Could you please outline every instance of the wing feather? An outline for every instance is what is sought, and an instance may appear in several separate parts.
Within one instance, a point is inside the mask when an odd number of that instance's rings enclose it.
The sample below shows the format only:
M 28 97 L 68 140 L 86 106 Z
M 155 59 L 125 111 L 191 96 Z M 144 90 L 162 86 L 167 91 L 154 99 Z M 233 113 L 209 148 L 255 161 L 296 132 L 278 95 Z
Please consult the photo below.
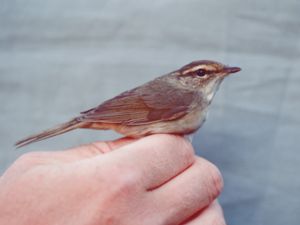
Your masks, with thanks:
M 180 90 L 180 92 L 172 85 L 168 83 L 164 85 L 161 84 L 161 80 L 155 80 L 144 85 L 129 91 L 123 93 L 105 102 L 97 107 L 84 112 L 82 112 L 81 120 L 85 122 L 98 122 L 118 124 L 129 125 L 140 125 L 158 122 L 161 121 L 168 121 L 177 119 L 186 115 L 193 100 L 194 92 Z

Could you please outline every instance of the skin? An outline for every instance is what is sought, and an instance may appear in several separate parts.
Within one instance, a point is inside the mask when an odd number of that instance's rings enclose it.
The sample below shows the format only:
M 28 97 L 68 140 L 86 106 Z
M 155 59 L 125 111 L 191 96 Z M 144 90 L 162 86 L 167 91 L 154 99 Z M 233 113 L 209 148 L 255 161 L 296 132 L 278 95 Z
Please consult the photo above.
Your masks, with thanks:
M 63 151 L 49 152 L 38 152 L 26 154 L 17 160 L 0 178 L 0 224 L 21 225 L 41 224 L 46 225 L 112 225 L 116 224 L 121 225 L 174 225 L 178 224 L 197 225 L 225 225 L 222 209 L 216 200 L 223 187 L 222 178 L 218 169 L 213 164 L 202 158 L 196 156 L 190 143 L 180 136 L 159 134 L 150 136 L 137 140 L 125 138 L 111 142 L 99 142 Z

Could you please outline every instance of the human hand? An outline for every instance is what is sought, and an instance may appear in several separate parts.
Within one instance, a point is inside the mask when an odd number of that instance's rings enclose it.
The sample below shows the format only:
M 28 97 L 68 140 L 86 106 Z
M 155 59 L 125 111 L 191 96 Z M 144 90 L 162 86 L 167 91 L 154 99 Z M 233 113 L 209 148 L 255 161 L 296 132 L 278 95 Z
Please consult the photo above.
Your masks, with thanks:
M 222 179 L 218 170 L 214 165 L 202 158 L 195 156 L 191 144 L 179 136 L 165 135 L 153 135 L 138 140 L 122 139 L 112 142 L 99 142 L 64 151 L 52 152 L 35 152 L 26 154 L 19 158 L 4 174 L 0 179 L 0 224 L 45 225 L 97 225 L 102 224 L 135 225 L 186 224 L 193 225 L 200 224 L 225 225 L 221 208 L 215 200 L 222 188 Z

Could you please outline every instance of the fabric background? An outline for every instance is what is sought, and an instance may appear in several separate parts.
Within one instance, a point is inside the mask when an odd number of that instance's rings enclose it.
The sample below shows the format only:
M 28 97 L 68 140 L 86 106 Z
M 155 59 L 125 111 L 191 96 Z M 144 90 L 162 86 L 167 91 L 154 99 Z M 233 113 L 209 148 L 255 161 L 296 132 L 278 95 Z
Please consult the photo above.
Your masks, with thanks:
M 110 139 L 118 136 L 112 132 L 92 131 L 77 131 L 15 151 L 13 144 L 18 139 L 65 121 L 82 111 L 97 105 L 103 101 L 123 91 L 162 75 L 196 59 L 214 59 L 230 65 L 242 67 L 243 71 L 225 80 L 212 105 L 209 117 L 203 128 L 194 137 L 194 146 L 198 154 L 215 163 L 221 169 L 225 182 L 225 188 L 220 199 L 228 224 L 237 225 L 266 225 L 299 224 L 300 218 L 300 151 L 299 147 L 300 129 L 300 79 L 299 75 L 300 55 L 300 0 L 229 0 L 225 1 L 209 0 L 155 0 L 149 1 L 127 0 L 46 0 L 42 1 L 26 0 L 0 0 L 0 141 L 1 145 L 0 164 L 1 173 L 19 156 L 27 151 L 61 149 L 93 141 Z

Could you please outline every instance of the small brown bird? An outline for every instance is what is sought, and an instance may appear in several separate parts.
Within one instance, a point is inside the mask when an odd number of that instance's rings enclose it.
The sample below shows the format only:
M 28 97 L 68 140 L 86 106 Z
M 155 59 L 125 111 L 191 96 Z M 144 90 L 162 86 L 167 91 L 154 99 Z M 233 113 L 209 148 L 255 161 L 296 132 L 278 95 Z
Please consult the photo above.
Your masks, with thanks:
M 140 137 L 152 134 L 160 133 L 181 134 L 191 134 L 200 128 L 204 121 L 210 104 L 219 86 L 225 77 L 232 73 L 239 72 L 241 69 L 237 67 L 229 67 L 217 62 L 206 60 L 195 61 L 175 71 L 157 78 L 145 84 L 131 90 L 125 92 L 107 101 L 96 107 L 81 113 L 82 114 L 66 123 L 59 125 L 55 128 L 47 130 L 39 134 L 31 136 L 17 142 L 15 146 L 20 147 L 79 128 L 84 128 L 105 130 L 111 129 L 128 137 Z

